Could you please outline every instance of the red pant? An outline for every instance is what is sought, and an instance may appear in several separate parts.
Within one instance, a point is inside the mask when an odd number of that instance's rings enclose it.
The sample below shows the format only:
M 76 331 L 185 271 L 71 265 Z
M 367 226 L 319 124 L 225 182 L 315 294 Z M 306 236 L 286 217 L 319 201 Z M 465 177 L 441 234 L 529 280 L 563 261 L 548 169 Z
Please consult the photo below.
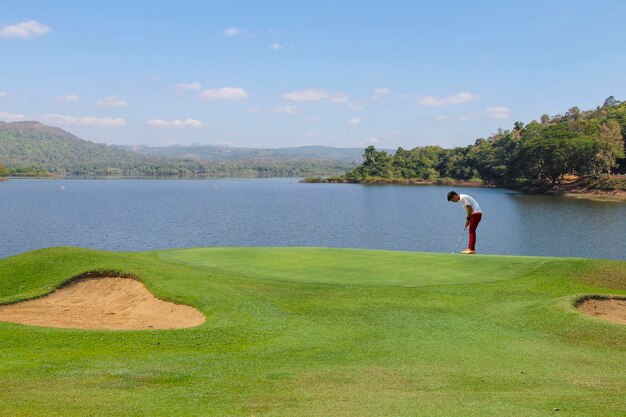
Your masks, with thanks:
M 477 212 L 472 214 L 470 217 L 469 232 L 469 244 L 468 248 L 471 250 L 475 250 L 476 238 L 476 229 L 482 218 L 482 212 Z

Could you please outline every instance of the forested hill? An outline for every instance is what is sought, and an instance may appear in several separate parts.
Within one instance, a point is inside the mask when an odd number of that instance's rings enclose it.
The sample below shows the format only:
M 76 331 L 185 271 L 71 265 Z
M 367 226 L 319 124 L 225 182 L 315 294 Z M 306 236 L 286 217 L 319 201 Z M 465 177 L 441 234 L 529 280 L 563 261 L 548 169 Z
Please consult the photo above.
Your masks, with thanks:
M 55 174 L 105 174 L 110 171 L 120 173 L 125 170 L 134 169 L 142 170 L 145 166 L 155 162 L 152 158 L 126 151 L 102 144 L 93 143 L 79 138 L 59 128 L 49 126 L 36 122 L 27 121 L 8 123 L 0 122 L 0 162 L 9 168 L 12 173 L 31 172 L 45 172 Z
M 195 158 L 186 157 L 176 158 L 154 155 L 144 155 L 129 149 L 86 141 L 58 128 L 45 125 L 38 122 L 0 122 L 0 175 L 38 175 L 83 176 L 180 176 L 229 177 L 298 177 L 310 175 L 333 175 L 345 172 L 355 167 L 357 163 L 325 159 L 315 159 L 299 160 L 287 158 L 277 159 L 257 159 L 218 161 L 211 162 Z
M 515 122 L 511 130 L 501 130 L 487 138 L 478 138 L 473 145 L 451 149 L 445 149 L 435 146 L 418 147 L 410 150 L 400 148 L 393 154 L 376 150 L 372 145 L 364 150 L 364 163 L 342 176 L 326 179 L 309 177 L 308 182 L 320 182 L 391 183 L 469 181 L 516 187 L 544 187 L 554 189 L 571 180 L 607 178 L 613 173 L 626 173 L 624 154 L 626 143 L 626 103 L 609 96 L 602 106 L 584 112 L 574 106 L 563 114 L 551 116 L 544 114 L 539 121 L 532 121 L 527 124 Z M 611 181 L 607 187 L 618 187 L 621 191 L 625 182 L 622 178 Z

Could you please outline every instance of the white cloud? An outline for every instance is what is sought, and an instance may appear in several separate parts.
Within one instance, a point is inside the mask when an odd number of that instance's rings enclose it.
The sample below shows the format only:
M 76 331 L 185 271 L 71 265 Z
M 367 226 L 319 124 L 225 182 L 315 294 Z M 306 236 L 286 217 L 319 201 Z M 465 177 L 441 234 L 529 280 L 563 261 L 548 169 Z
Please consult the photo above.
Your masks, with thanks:
M 305 136 L 310 137 L 318 137 L 320 136 L 320 132 L 319 130 L 315 130 L 306 133 Z
M 223 35 L 229 37 L 233 37 L 243 33 L 244 31 L 241 29 L 233 27 L 224 30 Z
M 435 121 L 444 121 L 449 119 L 449 117 L 442 115 L 436 115 L 434 118 Z
M 200 83 L 198 82 L 195 82 L 191 83 L 179 83 L 175 85 L 176 94 L 181 95 L 185 93 L 186 91 L 195 90 L 200 90 L 202 87 Z
M 7 97 L 8 95 L 6 92 L 0 91 L 0 98 Z
M 361 110 L 364 108 L 363 105 L 357 102 L 348 102 L 348 105 L 350 109 L 355 110 Z
M 277 50 L 281 50 L 285 49 L 285 46 L 279 43 L 275 42 L 271 44 L 268 46 L 272 49 Z
M 248 94 L 243 88 L 235 87 L 222 87 L 224 88 L 212 89 L 208 89 L 204 90 L 200 93 L 200 97 L 210 100 L 237 100 L 246 98 Z
M 66 125 L 79 125 L 83 126 L 106 127 L 118 127 L 126 125 L 125 119 L 119 118 L 82 117 L 78 117 L 52 114 L 47 114 L 42 117 L 48 123 Z
M 391 94 L 391 91 L 387 88 L 377 88 L 372 91 L 371 101 L 376 101 L 384 99 L 386 95 L 387 96 Z
M 34 37 L 43 35 L 50 32 L 51 28 L 34 20 L 30 20 L 3 27 L 0 31 L 0 37 L 7 39 L 15 39 L 13 38 L 28 39 Z
M 25 115 L 21 114 L 13 114 L 5 112 L 0 112 L 0 121 L 11 122 L 18 121 L 22 121 L 27 119 Z
M 346 103 L 349 101 L 347 95 L 343 93 L 334 93 L 330 95 L 329 101 L 333 103 Z
M 72 94 L 71 95 L 59 96 L 54 96 L 53 99 L 58 102 L 74 102 L 78 100 L 79 99 L 78 95 Z
M 96 106 L 97 105 L 101 107 L 127 107 L 128 105 L 126 101 L 122 100 L 117 96 L 108 96 L 103 99 L 96 102 Z
M 306 90 L 295 91 L 283 94 L 282 98 L 293 101 L 327 101 L 336 104 L 345 104 L 354 110 L 358 110 L 362 109 L 362 105 L 351 102 L 346 94 L 342 92 L 333 92 L 322 89 L 304 89 Z
M 485 110 L 489 116 L 490 117 L 496 119 L 503 119 L 507 118 L 511 116 L 511 112 L 510 108 L 501 106 L 495 106 L 497 107 L 492 107 L 485 109 Z
M 318 101 L 327 99 L 330 97 L 330 93 L 326 90 L 306 89 L 305 90 L 290 92 L 283 95 L 283 98 L 294 101 Z
M 346 122 L 350 125 L 357 125 L 361 124 L 361 122 L 360 118 L 356 117 L 352 118 Z
M 431 106 L 440 106 L 452 104 L 458 104 L 476 100 L 480 97 L 468 92 L 462 92 L 460 93 L 445 97 L 427 96 L 418 98 L 417 103 L 422 105 Z
M 188 127 L 197 128 L 204 127 L 207 125 L 199 120 L 188 118 L 184 120 L 176 119 L 169 121 L 164 120 L 160 119 L 154 119 L 147 122 L 146 124 L 150 126 L 162 128 L 179 128 Z
M 279 106 L 275 108 L 276 113 L 292 114 L 296 114 L 298 111 L 297 107 L 295 106 Z

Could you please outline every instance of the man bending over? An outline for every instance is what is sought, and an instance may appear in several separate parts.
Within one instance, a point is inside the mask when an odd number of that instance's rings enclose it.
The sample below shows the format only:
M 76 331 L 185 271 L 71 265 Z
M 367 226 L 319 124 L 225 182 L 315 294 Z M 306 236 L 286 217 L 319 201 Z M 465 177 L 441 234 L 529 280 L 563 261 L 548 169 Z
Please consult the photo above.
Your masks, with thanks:
M 458 194 L 454 191 L 450 191 L 447 195 L 447 200 L 455 203 L 461 201 L 466 211 L 466 220 L 464 230 L 469 227 L 469 244 L 467 249 L 460 252 L 464 254 L 475 254 L 476 234 L 476 229 L 482 218 L 482 212 L 480 207 L 475 199 L 469 195 L 465 194 Z

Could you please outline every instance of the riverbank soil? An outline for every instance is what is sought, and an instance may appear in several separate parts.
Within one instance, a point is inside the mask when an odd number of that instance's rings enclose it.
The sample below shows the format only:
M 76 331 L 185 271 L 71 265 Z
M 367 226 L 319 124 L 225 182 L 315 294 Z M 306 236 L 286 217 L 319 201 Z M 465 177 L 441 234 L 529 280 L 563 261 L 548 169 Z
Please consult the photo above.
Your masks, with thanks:
M 584 177 L 579 177 L 571 175 L 565 177 L 561 183 L 553 186 L 544 185 L 538 186 L 522 187 L 521 190 L 529 192 L 578 198 L 594 200 L 603 200 L 626 201 L 626 176 L 622 175 L 614 175 L 609 178 L 605 177 L 600 178 Z

